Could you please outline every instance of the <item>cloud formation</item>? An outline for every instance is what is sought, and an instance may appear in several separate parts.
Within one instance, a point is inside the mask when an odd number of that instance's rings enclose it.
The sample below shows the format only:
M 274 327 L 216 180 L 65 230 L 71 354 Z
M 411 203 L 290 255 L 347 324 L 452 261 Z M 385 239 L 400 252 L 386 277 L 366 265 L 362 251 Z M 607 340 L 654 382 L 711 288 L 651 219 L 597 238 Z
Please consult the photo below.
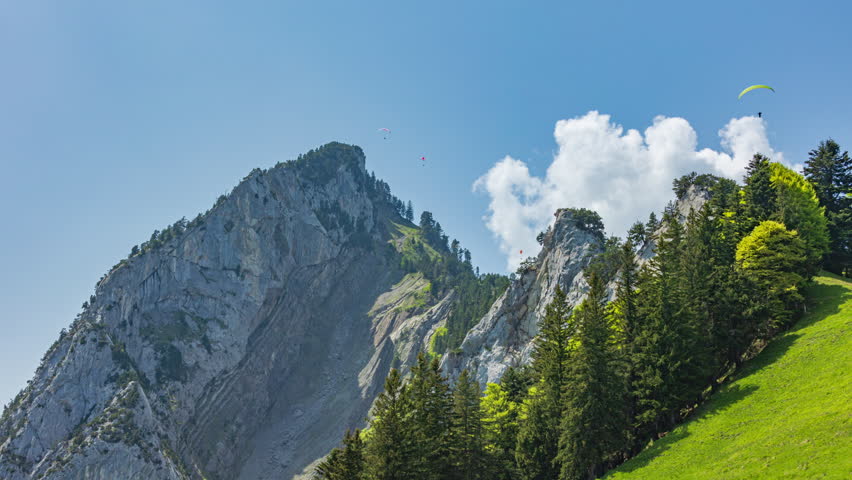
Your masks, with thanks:
M 659 211 L 673 196 L 671 185 L 673 179 L 692 171 L 716 174 L 740 181 L 750 158 L 760 152 L 775 161 L 784 161 L 782 154 L 773 150 L 769 144 L 764 121 L 756 117 L 732 118 L 720 131 L 722 152 L 710 149 L 697 150 L 697 133 L 684 118 L 657 116 L 643 134 L 634 129 L 627 130 L 611 121 L 611 116 L 593 110 L 585 115 L 556 122 L 554 136 L 559 148 L 543 178 L 532 176 L 525 162 L 508 156 L 499 161 L 474 183 L 474 190 L 484 192 L 490 197 L 489 212 L 484 218 L 487 226 L 499 240 L 501 249 L 508 257 L 507 269 L 512 270 L 525 258 L 539 249 L 534 237 L 551 222 L 556 209 L 566 207 L 585 207 L 596 211 L 602 216 L 608 233 L 623 237 L 631 224 L 637 220 L 645 220 L 651 211 Z

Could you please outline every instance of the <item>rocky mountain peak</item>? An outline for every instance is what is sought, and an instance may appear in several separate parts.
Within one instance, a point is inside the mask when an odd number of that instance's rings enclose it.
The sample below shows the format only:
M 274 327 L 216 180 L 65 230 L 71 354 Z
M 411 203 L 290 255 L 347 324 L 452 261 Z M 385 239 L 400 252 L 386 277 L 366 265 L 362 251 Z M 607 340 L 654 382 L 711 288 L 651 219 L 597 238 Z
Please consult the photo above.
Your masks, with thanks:
M 429 281 L 402 271 L 392 241 L 414 227 L 399 215 L 400 200 L 392 196 L 387 184 L 367 173 L 361 148 L 333 142 L 268 170 L 255 169 L 209 210 L 190 221 L 182 220 L 156 233 L 104 275 L 82 313 L 51 347 L 31 382 L 4 411 L 0 424 L 0 478 L 14 480 L 29 478 L 294 478 L 334 447 L 345 429 L 361 426 L 390 366 L 404 364 L 424 343 L 431 326 L 447 317 L 447 298 L 423 298 Z

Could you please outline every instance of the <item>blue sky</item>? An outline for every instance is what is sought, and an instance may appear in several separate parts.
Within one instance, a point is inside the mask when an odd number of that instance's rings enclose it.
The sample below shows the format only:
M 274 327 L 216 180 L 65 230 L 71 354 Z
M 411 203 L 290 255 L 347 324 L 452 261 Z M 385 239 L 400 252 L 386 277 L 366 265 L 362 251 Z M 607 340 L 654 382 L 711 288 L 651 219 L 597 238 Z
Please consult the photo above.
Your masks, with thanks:
M 640 2 L 271 2 L 84 2 L 0 2 L 0 213 L 4 226 L 0 240 L 0 305 L 0 402 L 5 403 L 30 378 L 44 351 L 79 310 L 100 276 L 157 228 L 205 210 L 254 167 L 267 167 L 334 139 L 363 146 L 371 168 L 418 211 L 430 209 L 450 235 L 461 240 L 483 271 L 506 271 L 506 248 L 486 225 L 490 194 L 472 192 L 472 184 L 506 155 L 524 162 L 532 176 L 544 176 L 559 147 L 554 140 L 554 124 L 598 110 L 617 124 L 644 132 L 658 115 L 685 118 L 697 134 L 699 148 L 721 149 L 718 132 L 732 119 L 764 111 L 767 140 L 791 163 L 801 162 L 820 140 L 832 136 L 846 149 L 852 144 L 851 33 L 849 6 L 836 2 Z M 751 83 L 771 83 L 777 92 L 736 101 L 738 90 Z M 380 126 L 395 130 L 391 142 L 375 134 Z M 417 165 L 425 154 L 429 167 Z

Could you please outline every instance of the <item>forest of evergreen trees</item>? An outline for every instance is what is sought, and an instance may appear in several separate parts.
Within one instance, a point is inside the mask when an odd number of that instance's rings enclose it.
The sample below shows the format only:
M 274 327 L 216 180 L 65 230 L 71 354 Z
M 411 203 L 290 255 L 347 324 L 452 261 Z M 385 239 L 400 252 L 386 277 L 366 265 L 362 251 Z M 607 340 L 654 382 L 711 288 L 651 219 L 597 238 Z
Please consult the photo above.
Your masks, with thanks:
M 681 221 L 673 208 L 667 208 L 660 223 L 653 217 L 643 229 L 641 223 L 617 249 L 616 300 L 609 303 L 600 261 L 586 271 L 590 289 L 584 301 L 573 309 L 560 288 L 540 321 L 531 365 L 509 370 L 498 383 L 482 389 L 466 370 L 452 386 L 442 374 L 438 361 L 421 354 L 408 382 L 392 370 L 373 409 L 368 430 L 347 433 L 342 447 L 334 450 L 317 468 L 318 477 L 333 480 L 388 480 L 499 479 L 546 480 L 593 479 L 630 458 L 678 424 L 746 360 L 757 353 L 774 334 L 792 325 L 805 309 L 802 288 L 821 267 L 849 275 L 852 163 L 831 139 L 812 152 L 805 169 L 805 177 L 758 154 L 750 162 L 743 187 L 730 180 L 692 175 L 674 181 L 674 191 L 680 196 L 697 179 L 712 195 L 702 208 Z M 656 256 L 639 267 L 634 240 L 651 238 L 656 242 Z

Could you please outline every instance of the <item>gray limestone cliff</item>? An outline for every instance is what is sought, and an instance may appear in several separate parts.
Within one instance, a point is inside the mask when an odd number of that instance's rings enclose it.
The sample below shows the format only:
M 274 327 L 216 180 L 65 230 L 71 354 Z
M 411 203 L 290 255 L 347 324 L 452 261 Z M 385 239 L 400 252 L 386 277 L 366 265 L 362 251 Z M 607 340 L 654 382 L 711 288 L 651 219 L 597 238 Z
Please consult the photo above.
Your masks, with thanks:
M 556 219 L 552 227 L 543 238 L 542 248 L 532 264 L 521 267 L 520 273 L 507 290 L 493 305 L 488 313 L 467 334 L 458 352 L 443 357 L 442 368 L 452 378 L 456 378 L 464 368 L 473 373 L 482 386 L 489 382 L 497 382 L 509 367 L 528 364 L 533 348 L 533 341 L 538 332 L 538 322 L 543 317 L 546 306 L 551 302 L 557 285 L 565 291 L 570 305 L 576 307 L 583 299 L 589 287 L 582 274 L 594 256 L 602 252 L 604 247 L 604 237 L 579 227 L 572 209 L 561 209 L 555 213 Z M 698 211 L 710 196 L 709 189 L 691 185 L 674 206 L 680 221 L 685 221 L 691 210 Z M 637 248 L 640 265 L 653 257 L 655 245 L 652 239 Z M 610 298 L 614 298 L 615 282 L 608 285 Z
M 388 187 L 368 174 L 360 148 L 331 143 L 295 161 L 253 172 L 207 213 L 176 228 L 114 267 L 98 284 L 90 303 L 45 355 L 34 377 L 0 418 L 0 478 L 11 480 L 35 478 L 66 479 L 225 479 L 298 478 L 338 443 L 346 428 L 361 427 L 390 367 L 410 364 L 436 324 L 446 319 L 452 295 L 421 301 L 428 282 L 420 275 L 400 271 L 393 240 L 413 228 L 393 208 Z
M 468 369 L 483 386 L 488 382 L 497 382 L 509 366 L 518 366 L 529 362 L 534 338 L 538 332 L 538 321 L 543 316 L 545 308 L 551 301 L 558 285 L 566 292 L 569 304 L 576 305 L 581 301 L 588 287 L 583 275 L 583 270 L 595 256 L 602 251 L 604 239 L 602 234 L 579 227 L 573 210 L 561 209 L 555 213 L 555 222 L 543 239 L 541 250 L 533 263 L 522 267 L 516 279 L 481 320 L 466 336 L 459 352 L 443 357 L 442 367 L 450 377 L 455 378 L 463 369 Z

